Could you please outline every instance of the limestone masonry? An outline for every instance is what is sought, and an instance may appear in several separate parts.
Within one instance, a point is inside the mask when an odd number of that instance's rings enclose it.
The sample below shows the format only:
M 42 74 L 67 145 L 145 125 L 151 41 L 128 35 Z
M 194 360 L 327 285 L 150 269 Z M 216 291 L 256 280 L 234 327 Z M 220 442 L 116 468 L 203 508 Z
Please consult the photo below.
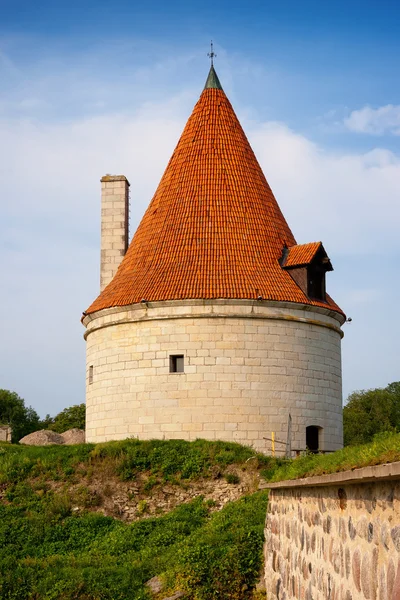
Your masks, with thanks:
M 103 291 L 113 278 L 128 248 L 129 236 L 128 232 L 129 214 L 129 183 L 125 176 L 114 176 L 106 175 L 101 180 L 101 254 L 100 277 L 100 290 Z
M 398 600 L 400 596 L 400 463 L 358 469 L 356 478 L 354 472 L 341 473 L 291 482 L 281 482 L 272 486 L 266 524 L 265 573 L 267 597 L 272 600 L 376 600 Z
M 82 315 L 87 345 L 86 418 L 86 441 L 96 442 L 135 436 L 141 438 L 223 439 L 252 445 L 259 450 L 270 450 L 269 436 L 275 433 L 278 454 L 286 449 L 279 441 L 286 441 L 290 414 L 292 450 L 334 451 L 342 446 L 341 339 L 345 315 L 326 292 L 325 275 L 333 267 L 321 242 L 297 245 L 212 66 L 206 84 L 153 198 L 128 248 L 129 184 L 125 176 L 102 177 L 101 294 Z

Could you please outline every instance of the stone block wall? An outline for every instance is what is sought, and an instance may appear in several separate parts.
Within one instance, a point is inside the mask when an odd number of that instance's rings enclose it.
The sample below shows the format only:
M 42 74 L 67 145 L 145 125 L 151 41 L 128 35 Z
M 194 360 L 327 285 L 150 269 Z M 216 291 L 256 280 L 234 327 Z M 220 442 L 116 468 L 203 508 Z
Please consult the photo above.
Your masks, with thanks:
M 265 574 L 268 600 L 400 600 L 400 462 L 395 464 L 358 470 L 357 481 L 353 472 L 335 475 L 307 480 L 306 486 L 299 482 L 292 487 L 285 487 L 289 482 L 278 483 L 271 491 L 266 525 Z M 386 479 L 388 474 L 395 475 L 396 479 Z
M 12 433 L 12 429 L 10 426 L 6 425 L 0 425 L 0 441 L 7 442 L 11 442 Z
M 127 250 L 129 241 L 129 183 L 126 177 L 122 175 L 118 176 L 106 175 L 101 180 L 101 251 L 100 274 L 100 292 L 104 289 L 113 278 Z
M 270 449 L 270 442 L 263 439 L 275 431 L 277 439 L 286 440 L 288 416 L 291 412 L 293 448 L 305 448 L 306 425 L 321 426 L 321 449 L 334 450 L 342 446 L 342 423 L 340 331 L 340 316 L 323 309 L 254 301 L 174 301 L 134 305 L 127 308 L 108 309 L 85 317 L 87 348 L 87 407 L 86 438 L 90 443 L 136 436 L 143 439 L 155 438 L 216 439 L 240 442 L 264 451 Z M 170 355 L 184 355 L 184 373 L 170 373 Z

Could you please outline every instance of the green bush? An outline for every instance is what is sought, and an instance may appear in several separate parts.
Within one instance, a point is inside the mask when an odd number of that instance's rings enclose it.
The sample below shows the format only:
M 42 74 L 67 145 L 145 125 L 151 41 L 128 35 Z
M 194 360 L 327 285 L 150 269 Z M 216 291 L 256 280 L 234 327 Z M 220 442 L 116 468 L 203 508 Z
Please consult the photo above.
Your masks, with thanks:
M 225 466 L 235 463 L 241 463 L 251 458 L 261 461 L 265 460 L 263 455 L 256 454 L 252 449 L 235 443 L 219 442 L 208 442 L 204 440 L 189 442 L 182 440 L 160 440 L 140 441 L 136 439 L 122 441 L 103 444 L 98 444 L 92 453 L 92 458 L 111 458 L 116 459 L 117 472 L 123 480 L 135 479 L 138 472 L 150 471 L 151 475 L 158 476 L 163 481 L 175 481 L 177 477 L 185 480 L 201 477 L 210 477 L 212 465 L 219 464 Z
M 245 592 L 253 587 L 258 579 L 262 562 L 262 551 L 264 540 L 263 530 L 267 504 L 267 496 L 265 492 L 259 492 L 228 505 L 221 511 L 215 514 L 208 524 L 195 535 L 190 537 L 182 547 L 176 569 L 176 576 L 191 599 L 208 600 L 226 598 L 240 600 L 246 597 Z
M 50 489 L 34 488 L 25 483 L 19 483 L 10 487 L 6 504 L 0 505 L 0 600 L 42 599 L 67 600 L 83 599 L 90 600 L 148 600 L 149 594 L 143 583 L 155 575 L 163 575 L 172 587 L 181 586 L 194 598 L 208 599 L 228 597 L 233 598 L 246 598 L 238 592 L 254 584 L 260 570 L 266 502 L 266 493 L 258 493 L 226 506 L 221 512 L 210 514 L 210 504 L 198 498 L 159 518 L 148 518 L 129 525 L 108 517 L 93 513 L 71 514 L 70 507 L 62 494 L 56 495 Z
M 343 411 L 344 445 L 356 445 L 371 442 L 376 434 L 387 432 L 394 433 L 400 430 L 400 382 L 394 382 L 383 388 L 358 391 L 353 392 L 348 398 Z
M 215 468 L 220 472 L 233 463 L 243 467 L 271 464 L 268 460 L 251 449 L 234 443 L 198 441 L 193 442 L 152 440 L 145 442 L 133 439 L 96 445 L 33 447 L 0 445 L 0 482 L 4 490 L 4 501 L 0 506 L 0 600 L 76 600 L 149 600 L 149 593 L 144 583 L 155 575 L 162 575 L 169 584 L 171 590 L 181 587 L 194 599 L 246 598 L 257 577 L 261 562 L 263 531 L 266 507 L 266 494 L 257 494 L 228 505 L 219 512 L 212 512 L 216 504 L 199 498 L 157 518 L 147 518 L 145 500 L 138 506 L 144 518 L 131 524 L 83 510 L 96 506 L 103 498 L 87 487 L 90 476 L 95 482 L 101 474 L 103 481 L 117 472 L 122 479 L 138 480 L 146 492 L 165 481 L 186 484 L 189 480 L 215 476 Z M 110 483 L 103 489 L 103 495 L 109 497 L 113 490 Z M 81 509 L 74 511 L 75 502 Z
M 48 424 L 48 428 L 60 433 L 62 433 L 72 428 L 85 429 L 86 406 L 84 403 L 76 405 L 66 408 L 54 417 L 51 423 Z
M 10 425 L 12 429 L 12 442 L 16 443 L 23 437 L 41 428 L 39 416 L 33 408 L 25 406 L 25 401 L 19 397 L 17 393 L 4 389 L 0 389 L 0 425 Z

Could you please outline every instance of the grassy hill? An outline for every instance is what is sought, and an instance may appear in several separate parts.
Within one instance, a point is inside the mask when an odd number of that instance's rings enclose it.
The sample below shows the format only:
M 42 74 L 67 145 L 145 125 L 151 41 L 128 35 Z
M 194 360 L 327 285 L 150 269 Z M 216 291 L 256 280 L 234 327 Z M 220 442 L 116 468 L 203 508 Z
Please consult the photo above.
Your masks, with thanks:
M 349 446 L 330 454 L 323 455 L 307 454 L 294 460 L 286 461 L 278 461 L 272 464 L 268 472 L 263 471 L 269 481 L 280 481 L 327 474 L 370 466 L 400 461 L 400 434 L 394 434 L 390 432 L 383 432 L 374 436 L 373 442 L 355 446 Z
M 0 445 L 0 600 L 135 600 L 164 599 L 180 589 L 188 600 L 240 600 L 260 598 L 263 593 L 254 591 L 262 566 L 263 531 L 267 505 L 267 493 L 258 489 L 260 477 L 273 481 L 315 475 L 400 460 L 400 435 L 381 434 L 370 444 L 347 448 L 329 455 L 307 455 L 291 461 L 267 457 L 241 445 L 223 442 L 148 441 L 128 440 L 95 445 L 32 447 Z M 164 586 L 162 592 L 153 597 L 146 582 L 156 576 L 160 577 Z
M 144 582 L 157 575 L 164 581 L 164 590 L 158 597 L 163 598 L 178 590 L 184 591 L 188 599 L 250 598 L 259 576 L 262 562 L 263 530 L 267 504 L 266 492 L 257 492 L 260 471 L 271 466 L 271 460 L 241 445 L 221 442 L 147 441 L 127 440 L 96 445 L 32 447 L 1 445 L 0 453 L 0 599 L 21 600 L 57 599 L 110 600 L 147 599 L 153 597 Z

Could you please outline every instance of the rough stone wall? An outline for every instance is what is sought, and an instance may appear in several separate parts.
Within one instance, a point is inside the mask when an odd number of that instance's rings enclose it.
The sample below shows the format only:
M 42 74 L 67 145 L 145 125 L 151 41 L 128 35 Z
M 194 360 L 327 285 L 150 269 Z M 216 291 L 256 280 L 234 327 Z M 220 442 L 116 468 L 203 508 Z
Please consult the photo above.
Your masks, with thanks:
M 400 481 L 379 481 L 371 483 L 318 487 L 271 490 L 266 529 L 266 587 L 268 600 L 400 600 Z
M 100 275 L 100 292 L 104 289 L 113 278 L 128 248 L 129 236 L 128 226 L 129 222 L 129 183 L 125 176 L 116 176 L 106 175 L 101 180 L 101 252 Z
M 4 426 L 0 425 L 0 441 L 7 442 L 11 442 L 12 430 L 10 426 L 6 425 Z
M 305 430 L 308 425 L 322 426 L 321 449 L 334 450 L 342 446 L 342 425 L 340 327 L 339 317 L 322 309 L 313 310 L 297 307 L 252 301 L 190 301 L 132 305 L 131 309 L 109 309 L 84 318 L 87 329 L 87 407 L 86 438 L 90 443 L 135 436 L 145 439 L 154 438 L 219 439 L 249 444 L 260 450 L 270 450 L 270 442 L 263 439 L 275 431 L 277 439 L 286 440 L 288 413 L 292 415 L 293 448 L 305 448 Z M 169 373 L 169 358 L 171 354 L 184 354 L 184 373 Z

